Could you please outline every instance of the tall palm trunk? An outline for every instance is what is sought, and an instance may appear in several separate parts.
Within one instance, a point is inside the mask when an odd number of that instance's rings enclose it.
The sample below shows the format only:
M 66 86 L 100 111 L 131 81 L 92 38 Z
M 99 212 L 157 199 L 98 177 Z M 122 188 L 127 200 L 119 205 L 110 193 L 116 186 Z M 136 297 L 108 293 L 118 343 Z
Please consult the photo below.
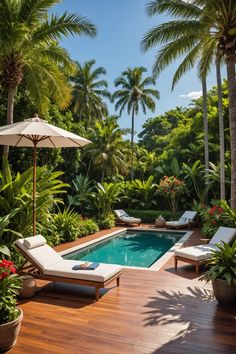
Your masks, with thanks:
M 208 175 L 209 165 L 209 152 L 208 133 L 208 126 L 207 107 L 207 93 L 206 78 L 202 79 L 202 83 L 203 101 L 203 112 L 204 130 L 204 151 L 205 169 L 205 173 L 206 177 Z
M 131 180 L 133 180 L 134 174 L 134 165 L 133 167 L 134 163 L 134 114 L 135 114 L 134 110 L 134 106 L 133 105 L 132 114 L 132 118 L 131 135 Z
M 8 94 L 7 111 L 7 124 L 13 124 L 13 120 L 14 104 L 14 100 L 16 91 L 16 87 L 14 87 L 10 86 L 8 89 Z M 4 145 L 3 154 L 3 155 L 7 160 L 9 153 L 9 146 Z
M 226 58 L 227 68 L 228 91 L 229 103 L 229 114 L 230 134 L 231 156 L 231 208 L 236 210 L 236 89 L 235 66 L 235 60 L 232 56 L 228 55 Z
M 223 116 L 222 99 L 222 82 L 221 77 L 220 60 L 218 56 L 216 59 L 216 75 L 217 81 L 218 101 L 218 106 L 219 124 L 219 128 L 220 148 L 220 197 L 221 199 L 225 199 L 225 167 L 224 162 L 225 162 L 224 131 L 224 120 Z

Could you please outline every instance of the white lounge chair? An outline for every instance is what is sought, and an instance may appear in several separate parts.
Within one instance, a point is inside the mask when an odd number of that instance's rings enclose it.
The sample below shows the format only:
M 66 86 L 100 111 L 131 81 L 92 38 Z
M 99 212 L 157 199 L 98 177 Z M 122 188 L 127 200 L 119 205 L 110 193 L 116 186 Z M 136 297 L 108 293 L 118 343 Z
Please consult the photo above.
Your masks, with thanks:
M 193 246 L 189 247 L 181 248 L 175 251 L 175 268 L 177 271 L 177 264 L 178 260 L 189 263 L 195 265 L 196 269 L 196 273 L 198 273 L 200 264 L 205 263 L 211 255 L 211 251 L 217 249 L 217 244 L 223 242 L 229 243 L 233 240 L 236 235 L 236 228 L 223 227 L 219 227 L 219 228 L 210 241 L 209 244 Z
M 110 264 L 100 264 L 95 270 L 74 270 L 71 268 L 84 262 L 83 261 L 67 260 L 63 259 L 59 253 L 46 244 L 46 239 L 40 235 L 17 240 L 15 243 L 17 247 L 27 260 L 31 263 L 32 267 L 26 267 L 22 269 L 22 273 L 31 275 L 38 279 L 41 279 L 49 281 L 58 282 L 78 284 L 82 285 L 95 287 L 96 291 L 96 300 L 99 300 L 99 292 L 100 288 L 105 288 L 107 284 L 116 279 L 117 285 L 119 287 L 119 279 L 121 275 L 121 266 Z
M 140 225 L 141 223 L 141 219 L 139 218 L 132 217 L 127 214 L 124 210 L 114 210 L 115 215 L 116 213 L 117 221 L 130 225 L 128 224 L 136 224 Z
M 197 214 L 197 212 L 195 211 L 185 211 L 183 215 L 178 219 L 180 220 L 174 221 L 166 221 L 166 227 L 169 228 L 173 228 L 177 229 L 186 227 L 190 228 L 191 223 L 192 223 L 195 218 Z

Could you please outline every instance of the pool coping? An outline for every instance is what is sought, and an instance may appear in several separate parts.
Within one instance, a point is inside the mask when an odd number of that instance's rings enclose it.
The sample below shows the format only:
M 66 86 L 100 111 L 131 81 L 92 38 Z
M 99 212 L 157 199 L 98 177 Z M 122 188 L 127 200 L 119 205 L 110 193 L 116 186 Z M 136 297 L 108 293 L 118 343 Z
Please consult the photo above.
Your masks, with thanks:
M 112 237 L 125 231 L 159 231 L 167 233 L 185 233 L 181 239 L 176 243 L 159 259 L 155 262 L 149 267 L 143 267 L 127 266 L 121 265 L 122 268 L 136 269 L 153 271 L 157 271 L 161 269 L 164 265 L 173 255 L 175 251 L 180 248 L 183 244 L 193 233 L 193 231 L 187 230 L 170 230 L 159 228 L 132 227 L 134 228 L 123 228 L 92 240 L 80 244 L 59 252 L 60 255 L 63 256 L 74 252 L 87 247 L 93 244 L 98 243 L 106 239 L 112 238 Z

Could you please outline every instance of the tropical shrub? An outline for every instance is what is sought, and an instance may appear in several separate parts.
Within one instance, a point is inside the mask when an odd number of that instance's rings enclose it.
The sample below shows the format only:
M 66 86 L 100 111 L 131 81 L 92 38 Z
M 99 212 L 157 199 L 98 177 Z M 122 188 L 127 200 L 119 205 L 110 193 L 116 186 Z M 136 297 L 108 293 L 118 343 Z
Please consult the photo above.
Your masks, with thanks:
M 212 207 L 206 210 L 204 217 L 204 223 L 202 228 L 202 232 L 205 237 L 207 238 L 211 238 L 220 226 L 227 226 L 227 225 L 223 208 L 219 205 L 213 205 Z
M 7 161 L 5 159 L 3 171 L 0 171 L 0 211 L 1 215 L 9 215 L 8 231 L 3 235 L 7 244 L 11 244 L 15 239 L 23 236 L 32 235 L 32 216 L 33 212 L 32 197 L 32 168 L 29 169 L 22 174 L 18 173 L 14 176 Z M 41 232 L 42 228 L 47 225 L 50 218 L 50 213 L 55 205 L 59 203 L 63 203 L 62 199 L 57 196 L 59 194 L 66 193 L 65 189 L 68 185 L 57 179 L 64 173 L 59 171 L 53 172 L 49 171 L 46 167 L 39 167 L 37 170 L 37 197 L 36 201 L 37 207 L 37 231 Z
M 115 215 L 113 213 L 109 213 L 106 217 L 101 219 L 97 219 L 96 221 L 100 229 L 107 229 L 111 228 L 115 226 Z
M 178 179 L 174 176 L 165 176 L 163 180 L 162 178 L 158 186 L 158 194 L 162 196 L 167 200 L 171 210 L 173 214 L 175 214 L 177 210 L 178 206 L 178 201 L 181 195 L 187 193 L 185 182 Z
M 154 223 L 156 218 L 157 218 L 161 215 L 166 220 L 176 220 L 180 217 L 182 213 L 180 212 L 176 212 L 174 215 L 171 211 L 165 210 L 146 210 L 130 209 L 126 209 L 126 212 L 131 216 L 139 218 L 145 223 Z
M 228 243 L 218 244 L 217 249 L 212 251 L 211 257 L 207 263 L 211 268 L 205 273 L 204 272 L 203 276 L 199 279 L 208 281 L 217 279 L 221 279 L 226 280 L 228 285 L 236 285 L 236 242 L 235 240 L 231 247 Z
M 22 282 L 21 278 L 16 274 L 16 269 L 13 262 L 3 259 L 0 263 L 0 325 L 14 320 L 19 316 L 19 311 L 16 307 L 16 297 L 19 292 Z
M 55 234 L 57 234 L 58 235 L 61 242 L 67 242 L 74 241 L 78 236 L 79 225 L 79 221 L 81 218 L 79 214 L 73 210 L 71 210 L 67 207 L 62 211 L 58 212 L 58 213 L 53 215 L 53 222 L 55 230 Z
M 155 207 L 157 204 L 157 186 L 154 182 L 154 177 L 150 176 L 146 181 L 142 181 L 138 179 L 136 179 L 132 181 L 127 181 L 124 185 L 124 192 L 126 196 L 127 202 L 130 208 L 145 209 L 152 209 L 154 205 Z
M 94 220 L 90 219 L 86 219 L 84 220 L 79 220 L 78 223 L 78 237 L 81 237 L 95 233 L 99 231 L 99 228 L 97 224 Z
M 110 218 L 110 215 L 112 212 L 114 204 L 120 200 L 120 198 L 122 190 L 122 185 L 119 183 L 105 183 L 102 185 L 98 183 L 96 187 L 95 186 L 96 191 L 91 193 L 90 196 L 90 201 L 94 212 L 95 218 L 97 221 L 101 222 L 108 218 Z
M 70 206 L 76 207 L 76 211 L 77 210 L 84 215 L 88 211 L 89 207 L 88 199 L 93 189 L 93 185 L 92 181 L 89 180 L 89 178 L 81 174 L 75 178 L 72 182 L 72 195 L 68 195 L 68 200 L 69 206 Z

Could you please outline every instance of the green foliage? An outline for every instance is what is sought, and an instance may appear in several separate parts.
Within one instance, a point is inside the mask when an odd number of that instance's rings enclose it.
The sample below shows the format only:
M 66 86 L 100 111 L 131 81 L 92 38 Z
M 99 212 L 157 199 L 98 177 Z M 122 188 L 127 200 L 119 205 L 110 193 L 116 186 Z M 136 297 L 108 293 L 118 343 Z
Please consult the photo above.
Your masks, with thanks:
M 90 134 L 89 138 L 91 139 L 92 143 L 85 146 L 84 151 L 83 157 L 89 158 L 87 174 L 91 172 L 90 170 L 92 167 L 92 172 L 97 171 L 97 180 L 107 178 L 107 179 L 116 174 L 120 174 L 127 175 L 127 166 L 128 156 L 129 152 L 126 145 L 123 140 L 124 131 L 121 130 L 118 125 L 116 116 L 110 116 L 100 122 L 96 122 L 93 128 L 90 129 Z
M 120 200 L 120 198 L 122 190 L 122 185 L 119 183 L 105 183 L 102 185 L 98 183 L 96 187 L 96 191 L 91 193 L 90 196 L 90 200 L 92 207 L 93 208 L 96 220 L 103 221 L 108 218 L 110 218 L 110 215 L 112 212 L 114 204 Z
M 87 219 L 83 220 L 79 214 L 73 210 L 71 210 L 67 206 L 64 210 L 52 215 L 52 224 L 51 235 L 49 232 L 47 239 L 51 241 L 52 244 L 54 240 L 54 244 L 61 243 L 73 241 L 80 237 L 88 235 L 99 231 L 99 228 L 95 221 L 91 219 Z M 53 241 L 51 238 L 53 235 Z
M 217 244 L 217 249 L 212 251 L 211 257 L 207 263 L 211 268 L 199 279 L 208 281 L 217 279 L 221 279 L 226 280 L 228 285 L 236 285 L 236 242 L 235 240 L 231 246 L 224 242 L 221 244 Z
M 65 13 L 60 16 L 49 14 L 49 8 L 55 5 L 55 0 L 37 1 L 37 5 L 31 1 L 14 1 L 8 0 L 0 3 L 0 33 L 1 43 L 0 68 L 2 80 L 7 87 L 15 88 L 19 85 L 23 78 L 30 93 L 32 100 L 41 112 L 50 104 L 50 97 L 62 107 L 68 104 L 70 100 L 70 86 L 66 79 L 68 74 L 72 74 L 74 67 L 67 52 L 57 44 L 62 36 L 67 36 L 71 34 L 95 36 L 96 32 L 95 26 L 80 15 Z
M 14 240 L 22 235 L 26 236 L 32 234 L 32 215 L 33 211 L 32 202 L 32 168 L 29 169 L 22 174 L 18 173 L 14 177 L 6 160 L 4 163 L 4 170 L 0 172 L 0 210 L 2 215 L 9 215 L 10 220 L 8 228 L 8 232 L 4 234 L 4 240 L 8 243 L 12 243 Z M 37 198 L 36 202 L 37 206 L 37 229 L 39 232 L 50 216 L 50 212 L 55 204 L 63 202 L 57 195 L 65 192 L 66 185 L 57 178 L 62 175 L 62 172 L 49 172 L 46 167 L 37 168 Z
M 111 228 L 115 226 L 115 217 L 113 213 L 109 213 L 105 218 L 97 219 L 96 221 L 100 229 L 107 229 Z
M 63 211 L 53 215 L 52 221 L 54 225 L 56 234 L 59 235 L 61 242 L 68 242 L 73 241 L 79 236 L 78 233 L 79 228 L 78 227 L 79 222 L 80 218 L 79 214 L 74 211 L 69 209 L 70 208 L 65 208 Z
M 0 263 L 0 325 L 14 320 L 19 316 L 19 311 L 16 307 L 16 296 L 18 295 L 22 282 L 21 278 L 15 273 L 15 268 L 13 262 L 7 261 L 3 259 Z
M 78 237 L 81 237 L 95 233 L 99 231 L 99 227 L 97 223 L 94 220 L 90 219 L 83 219 L 85 220 L 80 219 L 78 222 Z
M 156 218 L 158 218 L 160 214 L 161 215 L 163 216 L 165 220 L 179 220 L 177 219 L 181 216 L 181 212 L 176 212 L 174 215 L 171 211 L 163 210 L 146 210 L 130 209 L 126 209 L 126 212 L 131 216 L 139 218 L 145 223 L 154 223 Z
M 199 159 L 195 161 L 192 167 L 184 163 L 183 165 L 185 177 L 186 181 L 189 178 L 192 184 L 192 188 L 191 189 L 193 195 L 193 189 L 195 193 L 193 196 L 197 196 L 197 197 L 199 201 L 202 205 L 205 205 L 207 195 L 210 185 L 204 185 L 204 166 Z
M 168 202 L 171 210 L 173 214 L 175 214 L 177 210 L 178 206 L 178 201 L 181 195 L 186 194 L 187 192 L 186 186 L 184 182 L 180 180 L 173 176 L 167 177 L 169 176 L 165 176 L 160 182 L 158 186 L 158 194 L 164 197 Z
M 153 207 L 155 205 L 157 205 L 157 185 L 153 182 L 154 178 L 155 177 L 151 176 L 145 181 L 143 181 L 136 179 L 132 181 L 128 181 L 124 183 L 124 189 L 123 189 L 126 200 L 131 208 L 135 207 L 138 209 L 149 209 Z
M 89 60 L 82 65 L 76 61 L 76 73 L 71 79 L 73 85 L 72 96 L 73 94 L 72 105 L 72 109 L 75 117 L 77 121 L 84 121 L 84 125 L 92 124 L 93 120 L 102 120 L 103 117 L 108 115 L 107 107 L 105 103 L 102 99 L 105 98 L 110 98 L 110 95 L 107 89 L 108 85 L 106 81 L 101 79 L 100 76 L 106 74 L 106 70 L 102 67 L 95 68 L 94 70 L 93 65 L 97 62 L 94 60 Z
M 79 212 L 83 214 L 88 210 L 89 206 L 88 200 L 91 193 L 93 189 L 93 185 L 92 181 L 90 181 L 88 177 L 81 174 L 80 173 L 72 182 L 72 191 L 73 195 L 68 195 L 68 200 L 69 206 L 74 206 Z

